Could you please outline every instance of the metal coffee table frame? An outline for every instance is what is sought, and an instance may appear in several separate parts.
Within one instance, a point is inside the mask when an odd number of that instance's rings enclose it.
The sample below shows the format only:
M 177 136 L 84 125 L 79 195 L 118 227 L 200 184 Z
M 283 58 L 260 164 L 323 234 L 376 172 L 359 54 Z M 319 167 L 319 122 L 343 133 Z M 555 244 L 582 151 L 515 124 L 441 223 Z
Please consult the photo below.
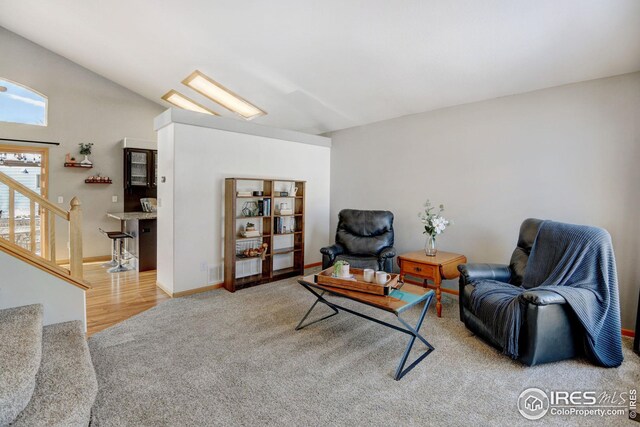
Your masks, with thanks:
M 424 299 L 421 299 L 412 304 L 408 304 L 397 311 L 388 311 L 367 302 L 363 300 L 355 299 L 340 292 L 333 292 L 329 289 L 314 284 L 303 280 L 297 281 L 306 289 L 316 297 L 316 300 L 296 326 L 295 330 L 299 330 L 316 323 L 329 318 L 338 314 L 341 310 L 409 335 L 410 339 L 397 367 L 394 378 L 397 382 L 399 380 L 416 366 L 435 349 L 419 332 L 425 317 L 426 313 L 434 295 L 433 290 L 424 295 Z M 331 302 L 323 297 L 327 293 L 339 296 L 392 313 L 405 328 L 383 321 L 367 315 Z M 400 317 L 400 313 L 411 306 L 418 304 L 423 301 L 425 302 L 415 328 Z M 333 313 L 316 320 L 303 324 L 318 303 L 324 304 L 333 310 Z M 408 357 L 415 342 L 416 338 L 426 345 L 427 350 L 415 359 L 409 366 L 405 368 Z M 314 288 L 320 291 L 318 293 Z

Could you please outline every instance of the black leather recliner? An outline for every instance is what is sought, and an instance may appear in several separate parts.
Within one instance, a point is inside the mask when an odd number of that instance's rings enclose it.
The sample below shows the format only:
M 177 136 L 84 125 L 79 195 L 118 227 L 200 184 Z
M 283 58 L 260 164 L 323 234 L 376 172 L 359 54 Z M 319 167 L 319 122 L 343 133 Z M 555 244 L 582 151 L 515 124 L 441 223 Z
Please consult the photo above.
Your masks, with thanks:
M 577 319 L 563 297 L 555 293 L 547 291 L 525 292 L 519 297 L 525 302 L 523 313 L 523 323 L 520 331 L 518 360 L 530 366 L 572 358 L 583 353 L 581 327 Z M 517 247 L 514 251 L 509 265 L 493 264 L 464 264 L 457 267 L 460 272 L 459 287 L 459 296 L 460 318 L 468 329 L 495 347 L 501 349 L 499 342 L 491 333 L 491 328 L 487 327 L 474 313 L 469 302 L 474 288 L 473 282 L 482 279 L 491 279 L 521 287 L 530 252 L 537 235 L 539 228 L 543 221 L 538 219 L 526 219 L 521 226 Z
M 394 246 L 393 213 L 386 211 L 375 211 L 344 209 L 339 213 L 339 217 L 336 235 L 335 244 L 320 250 L 323 256 L 323 269 L 329 268 L 338 260 L 348 261 L 353 268 L 369 268 L 391 272 L 393 267 L 393 258 L 397 255 Z

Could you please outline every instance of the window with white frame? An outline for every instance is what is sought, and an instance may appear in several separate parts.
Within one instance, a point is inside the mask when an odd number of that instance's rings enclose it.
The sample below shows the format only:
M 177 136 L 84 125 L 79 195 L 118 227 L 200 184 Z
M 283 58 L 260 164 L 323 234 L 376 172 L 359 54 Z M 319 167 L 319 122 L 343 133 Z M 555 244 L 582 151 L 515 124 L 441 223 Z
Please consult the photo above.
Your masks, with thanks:
M 42 126 L 47 126 L 47 97 L 30 88 L 15 82 L 6 79 L 0 78 L 0 121 L 14 123 Z

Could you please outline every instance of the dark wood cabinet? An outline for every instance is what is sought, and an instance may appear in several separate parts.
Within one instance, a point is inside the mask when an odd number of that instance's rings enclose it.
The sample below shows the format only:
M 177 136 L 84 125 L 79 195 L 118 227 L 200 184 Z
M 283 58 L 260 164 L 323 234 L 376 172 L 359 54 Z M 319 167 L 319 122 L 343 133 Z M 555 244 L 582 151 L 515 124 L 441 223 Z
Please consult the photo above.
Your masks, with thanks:
M 151 150 L 132 148 L 124 148 L 124 169 L 125 173 L 124 185 L 125 189 L 140 188 L 156 188 L 157 184 L 157 150 Z
M 152 150 L 133 148 L 124 148 L 124 212 L 134 212 L 143 211 L 139 200 L 142 198 L 157 198 L 157 161 L 158 155 L 157 150 Z
M 158 154 L 157 150 L 153 150 L 134 148 L 124 148 L 124 212 L 139 212 L 143 210 L 140 202 L 141 198 L 157 198 L 157 165 Z M 157 221 L 153 219 L 142 219 L 138 220 L 126 221 L 122 228 L 133 236 L 129 243 L 129 252 L 138 259 L 138 271 L 156 270 L 157 232 Z
M 137 259 L 138 266 L 138 271 L 144 271 L 155 270 L 157 266 L 157 219 L 141 219 L 137 220 L 124 221 L 123 230 L 134 237 L 128 240 L 128 252 Z

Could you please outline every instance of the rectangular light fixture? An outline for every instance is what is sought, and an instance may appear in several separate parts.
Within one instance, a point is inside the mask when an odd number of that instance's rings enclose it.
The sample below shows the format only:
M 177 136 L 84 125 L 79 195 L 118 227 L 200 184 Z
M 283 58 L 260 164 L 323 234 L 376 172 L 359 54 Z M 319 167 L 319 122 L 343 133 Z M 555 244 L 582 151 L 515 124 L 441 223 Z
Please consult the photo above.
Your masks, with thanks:
M 226 88 L 201 72 L 197 70 L 182 81 L 182 83 L 231 111 L 249 120 L 267 113 L 236 94 Z
M 162 99 L 180 108 L 188 110 L 212 115 L 219 116 L 220 115 L 187 97 L 178 92 L 174 90 L 171 90 L 161 97 Z

